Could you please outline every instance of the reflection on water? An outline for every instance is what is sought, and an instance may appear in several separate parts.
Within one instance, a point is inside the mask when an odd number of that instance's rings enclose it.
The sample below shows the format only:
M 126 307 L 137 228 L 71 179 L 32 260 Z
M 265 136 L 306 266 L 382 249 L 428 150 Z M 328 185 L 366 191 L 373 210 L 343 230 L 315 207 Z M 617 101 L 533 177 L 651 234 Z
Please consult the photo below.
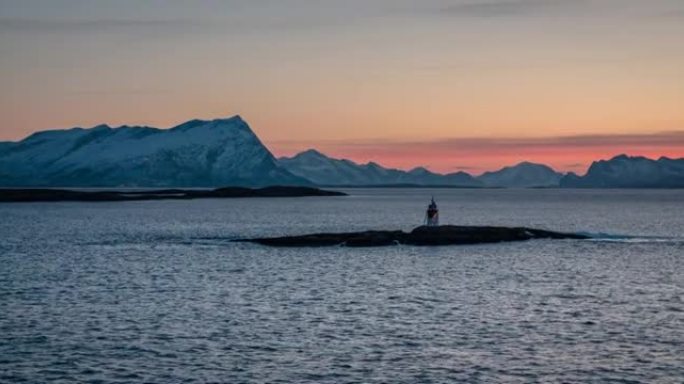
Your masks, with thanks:
M 680 382 L 684 374 L 684 234 L 684 195 L 681 191 L 457 190 L 351 190 L 352 196 L 336 198 L 166 201 L 116 203 L 0 204 L 0 382 L 331 382 L 576 382 L 599 381 Z M 437 197 L 442 223 L 534 226 L 555 230 L 604 234 L 600 241 L 550 241 L 430 248 L 403 246 L 366 249 L 329 248 L 311 249 L 276 249 L 229 241 L 236 237 L 375 228 L 409 229 L 421 222 L 430 195 Z

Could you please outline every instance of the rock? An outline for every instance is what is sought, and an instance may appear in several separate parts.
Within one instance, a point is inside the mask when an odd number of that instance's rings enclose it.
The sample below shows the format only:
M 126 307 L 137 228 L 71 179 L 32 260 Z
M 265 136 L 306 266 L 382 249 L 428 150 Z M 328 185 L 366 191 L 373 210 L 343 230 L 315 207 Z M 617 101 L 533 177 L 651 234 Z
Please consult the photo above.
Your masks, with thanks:
M 271 246 L 290 247 L 314 247 L 344 245 L 354 247 L 395 245 L 398 239 L 402 238 L 407 234 L 401 231 L 366 231 L 364 232 L 338 233 L 327 233 L 313 234 L 298 236 L 289 236 L 270 238 L 242 239 L 235 241 L 252 242 Z
M 486 243 L 506 241 L 516 241 L 529 240 L 534 236 L 523 228 L 485 227 L 453 226 L 446 226 L 432 227 L 422 226 L 412 230 L 407 239 L 406 243 L 414 245 L 436 245 L 467 244 Z
M 369 247 L 403 244 L 421 246 L 451 245 L 522 241 L 533 239 L 587 239 L 587 236 L 577 234 L 556 232 L 522 227 L 460 226 L 445 225 L 436 227 L 420 226 L 408 233 L 401 231 L 372 231 L 341 233 L 327 233 L 267 238 L 241 239 L 235 241 L 249 242 L 278 247 L 309 247 L 332 246 Z

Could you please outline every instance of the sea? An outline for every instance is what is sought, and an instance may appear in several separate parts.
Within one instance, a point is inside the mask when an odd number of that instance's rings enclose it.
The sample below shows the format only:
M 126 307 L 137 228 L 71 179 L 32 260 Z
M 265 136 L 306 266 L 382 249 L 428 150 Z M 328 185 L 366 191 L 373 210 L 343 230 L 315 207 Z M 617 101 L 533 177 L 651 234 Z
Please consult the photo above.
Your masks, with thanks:
M 220 199 L 122 202 L 0 203 L 0 383 L 680 383 L 684 382 L 684 190 L 454 189 L 377 189 L 347 189 L 348 197 Z M 434 247 L 394 246 L 375 248 L 274 248 L 232 240 L 250 237 L 375 229 L 410 229 L 423 223 L 427 203 L 435 196 L 442 224 L 524 226 L 592 235 L 590 240 L 532 240 L 526 242 Z

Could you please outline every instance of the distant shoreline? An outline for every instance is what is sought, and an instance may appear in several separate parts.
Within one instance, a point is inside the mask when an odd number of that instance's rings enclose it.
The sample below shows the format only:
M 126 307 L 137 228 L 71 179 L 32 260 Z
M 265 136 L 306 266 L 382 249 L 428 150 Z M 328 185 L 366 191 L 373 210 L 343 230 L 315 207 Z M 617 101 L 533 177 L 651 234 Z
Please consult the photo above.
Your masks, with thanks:
M 344 196 L 346 193 L 309 187 L 272 186 L 261 188 L 229 187 L 207 190 L 185 189 L 139 190 L 105 190 L 91 191 L 71 189 L 62 189 L 40 188 L 33 189 L 5 188 L 0 188 L 0 202 L 11 202 L 15 203 L 28 202 L 62 202 L 66 201 L 83 202 L 109 202 L 163 200 L 182 200 L 208 198 L 254 198 L 287 197 Z
M 383 184 L 379 185 L 322 185 L 316 186 L 322 188 L 349 189 L 369 189 L 373 188 L 384 189 L 390 189 L 394 188 L 399 189 L 465 189 L 488 190 L 537 190 L 541 189 L 558 190 L 677 190 L 684 189 L 684 187 L 646 186 L 612 187 L 574 187 L 552 186 L 538 186 L 516 187 L 482 186 L 437 185 L 389 184 Z

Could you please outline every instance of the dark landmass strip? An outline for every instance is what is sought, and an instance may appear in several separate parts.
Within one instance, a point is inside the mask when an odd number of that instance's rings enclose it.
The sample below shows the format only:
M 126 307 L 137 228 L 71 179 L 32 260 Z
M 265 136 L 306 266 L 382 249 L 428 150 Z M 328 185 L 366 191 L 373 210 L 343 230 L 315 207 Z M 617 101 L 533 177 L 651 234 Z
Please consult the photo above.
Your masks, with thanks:
M 521 227 L 459 226 L 446 225 L 437 227 L 420 226 L 408 233 L 403 231 L 372 231 L 341 233 L 325 233 L 267 238 L 241 239 L 235 241 L 251 242 L 274 247 L 316 247 L 329 246 L 370 247 L 396 245 L 401 244 L 423 246 L 454 245 L 522 241 L 533 239 L 586 239 L 590 237 L 583 235 L 557 232 Z
M 181 199 L 216 198 L 245 198 L 268 197 L 297 197 L 320 196 L 346 196 L 344 192 L 331 191 L 308 187 L 279 186 L 261 188 L 229 187 L 207 190 L 193 190 L 177 189 L 130 191 L 88 191 L 57 189 L 0 189 L 0 202 L 47 202 L 70 201 L 86 201 L 90 202 L 109 201 L 129 201 L 152 200 Z
M 383 188 L 387 189 L 392 188 L 419 189 L 501 189 L 501 187 L 472 186 L 464 185 L 433 184 L 418 184 L 403 183 L 399 184 L 347 184 L 349 185 L 317 184 L 317 185 L 322 187 L 339 188 L 348 188 L 352 189 L 357 188 L 361 189 L 370 188 Z

